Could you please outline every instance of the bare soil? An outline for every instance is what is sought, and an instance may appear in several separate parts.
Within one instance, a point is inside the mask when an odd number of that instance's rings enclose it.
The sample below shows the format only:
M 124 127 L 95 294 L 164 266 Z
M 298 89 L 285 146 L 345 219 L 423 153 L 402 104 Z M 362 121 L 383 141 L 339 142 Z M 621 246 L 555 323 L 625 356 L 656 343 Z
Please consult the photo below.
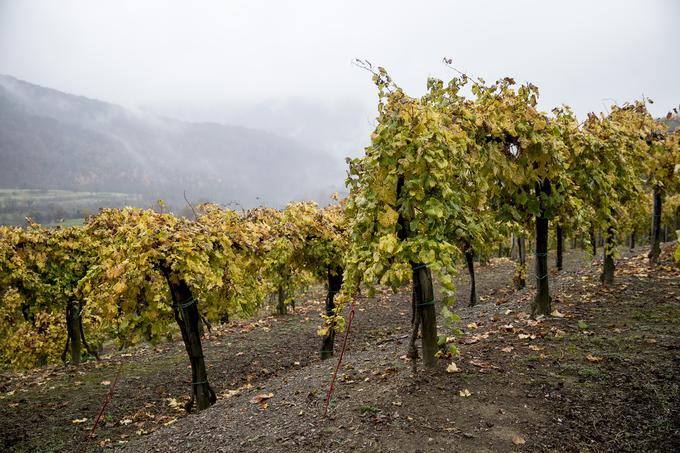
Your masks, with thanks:
M 119 449 L 129 451 L 300 451 L 304 452 L 387 451 L 403 452 L 472 451 L 680 451 L 680 340 L 680 269 L 670 263 L 671 244 L 666 245 L 660 267 L 649 267 L 642 248 L 632 253 L 622 249 L 615 285 L 604 287 L 599 283 L 600 260 L 591 261 L 579 250 L 567 251 L 563 272 L 552 270 L 550 282 L 556 316 L 533 321 L 527 316 L 534 289 L 512 290 L 513 263 L 502 258 L 476 270 L 481 304 L 476 307 L 456 307 L 464 335 L 448 339 L 460 349 L 460 356 L 442 358 L 435 370 L 414 369 L 405 354 L 410 318 L 409 288 L 395 293 L 385 290 L 370 299 L 361 298 L 327 419 L 323 417 L 323 405 L 335 360 L 319 361 L 320 338 L 315 335 L 323 305 L 323 288 L 312 289 L 299 299 L 295 313 L 281 317 L 268 316 L 217 328 L 203 339 L 210 381 L 218 396 L 218 403 L 202 413 L 186 415 L 182 407 L 190 391 L 188 360 L 181 341 L 107 354 L 99 362 L 89 361 L 77 368 L 52 366 L 28 372 L 0 374 L 0 448 L 4 451 L 73 451 L 81 448 L 119 369 L 120 379 L 88 451 Z M 467 274 L 460 275 L 458 300 L 467 301 Z M 446 372 L 452 361 L 459 371 Z

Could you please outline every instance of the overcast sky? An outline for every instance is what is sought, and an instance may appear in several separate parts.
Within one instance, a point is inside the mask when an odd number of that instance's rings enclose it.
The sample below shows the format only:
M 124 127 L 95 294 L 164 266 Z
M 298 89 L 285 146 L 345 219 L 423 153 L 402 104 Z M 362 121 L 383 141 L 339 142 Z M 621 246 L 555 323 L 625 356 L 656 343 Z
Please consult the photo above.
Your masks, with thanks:
M 541 105 L 546 110 L 564 102 L 572 105 L 580 116 L 589 111 L 601 111 L 611 98 L 621 102 L 645 95 L 656 101 L 653 110 L 659 116 L 680 103 L 680 2 L 675 0 L 555 1 L 378 1 L 366 0 L 320 1 L 177 1 L 159 0 L 105 1 L 0 0 L 0 72 L 56 89 L 131 106 L 202 104 L 248 105 L 274 99 L 298 99 L 329 104 L 351 101 L 363 106 L 366 116 L 372 116 L 376 98 L 369 74 L 350 64 L 356 56 L 386 67 L 396 81 L 412 95 L 422 94 L 427 76 L 449 77 L 453 74 L 440 62 L 444 56 L 452 58 L 456 67 L 490 81 L 508 75 L 519 81 L 531 81 L 541 88 Z

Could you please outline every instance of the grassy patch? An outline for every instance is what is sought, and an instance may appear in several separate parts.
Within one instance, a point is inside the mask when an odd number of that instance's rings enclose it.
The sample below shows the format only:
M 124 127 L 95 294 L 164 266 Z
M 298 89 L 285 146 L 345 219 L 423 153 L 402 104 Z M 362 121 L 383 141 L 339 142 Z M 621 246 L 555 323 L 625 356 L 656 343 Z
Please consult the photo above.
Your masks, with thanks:
M 596 365 L 588 365 L 576 363 L 564 363 L 560 365 L 564 371 L 578 376 L 586 380 L 600 380 L 605 378 L 606 374 Z
M 378 408 L 372 405 L 368 404 L 364 404 L 359 407 L 359 411 L 362 415 L 371 414 L 377 413 L 379 410 Z

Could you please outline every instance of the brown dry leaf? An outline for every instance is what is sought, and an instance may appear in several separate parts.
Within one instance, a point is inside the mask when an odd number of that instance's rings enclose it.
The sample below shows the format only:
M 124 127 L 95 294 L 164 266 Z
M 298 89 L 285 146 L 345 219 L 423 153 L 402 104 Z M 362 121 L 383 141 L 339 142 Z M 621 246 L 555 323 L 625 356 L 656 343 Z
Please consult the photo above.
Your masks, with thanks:
M 74 425 L 78 425 L 81 424 L 86 423 L 88 419 L 87 418 L 84 418 L 80 419 L 76 419 L 72 420 L 72 422 Z
M 589 362 L 594 363 L 598 363 L 602 361 L 602 357 L 598 357 L 591 354 L 589 354 L 586 356 L 586 360 Z
M 478 327 L 477 323 L 476 322 L 472 322 L 472 323 L 467 324 L 467 328 L 470 329 L 477 329 Z
M 501 351 L 508 353 L 512 352 L 513 349 L 515 349 L 511 346 L 507 346 L 509 347 L 502 348 Z
M 107 380 L 103 381 L 100 384 L 104 386 L 107 386 L 111 384 L 111 381 Z
M 474 359 L 475 360 L 470 360 L 469 363 L 480 368 L 487 369 L 498 369 L 498 367 L 488 362 L 485 362 L 480 360 Z
M 527 442 L 526 441 L 522 436 L 518 435 L 514 435 L 512 438 L 512 443 L 515 445 L 523 445 Z
M 272 398 L 273 397 L 273 393 L 269 392 L 271 393 L 265 394 L 259 394 L 250 399 L 250 402 L 256 404 L 261 404 L 267 400 Z
M 542 347 L 535 345 L 531 345 L 530 344 L 529 349 L 535 351 L 539 351 L 543 349 Z
M 471 393 L 468 389 L 464 389 L 459 391 L 459 395 L 462 397 L 467 397 L 471 396 L 472 392 Z

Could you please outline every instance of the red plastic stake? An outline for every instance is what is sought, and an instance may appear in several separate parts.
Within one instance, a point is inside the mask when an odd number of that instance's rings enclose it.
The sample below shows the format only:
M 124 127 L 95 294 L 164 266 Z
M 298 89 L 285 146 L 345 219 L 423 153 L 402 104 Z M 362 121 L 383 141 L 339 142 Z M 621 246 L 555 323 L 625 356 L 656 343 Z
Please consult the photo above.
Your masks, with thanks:
M 95 420 L 94 424 L 92 428 L 80 449 L 77 450 L 80 451 L 85 452 L 89 444 L 89 442 L 94 436 L 95 431 L 101 418 L 102 417 L 107 406 L 112 398 L 115 387 L 119 379 L 120 374 L 122 367 L 122 362 L 118 368 L 114 381 L 112 384 L 110 389 L 105 398 L 102 406 Z
M 334 390 L 334 387 L 337 375 L 343 359 L 351 329 L 352 320 L 353 320 L 355 312 L 354 307 L 354 301 L 352 301 L 349 314 L 344 336 L 341 348 L 339 354 L 335 369 L 333 373 L 329 389 L 327 393 L 325 402 L 324 407 L 324 417 L 328 416 L 327 415 L 328 409 L 331 397 Z

